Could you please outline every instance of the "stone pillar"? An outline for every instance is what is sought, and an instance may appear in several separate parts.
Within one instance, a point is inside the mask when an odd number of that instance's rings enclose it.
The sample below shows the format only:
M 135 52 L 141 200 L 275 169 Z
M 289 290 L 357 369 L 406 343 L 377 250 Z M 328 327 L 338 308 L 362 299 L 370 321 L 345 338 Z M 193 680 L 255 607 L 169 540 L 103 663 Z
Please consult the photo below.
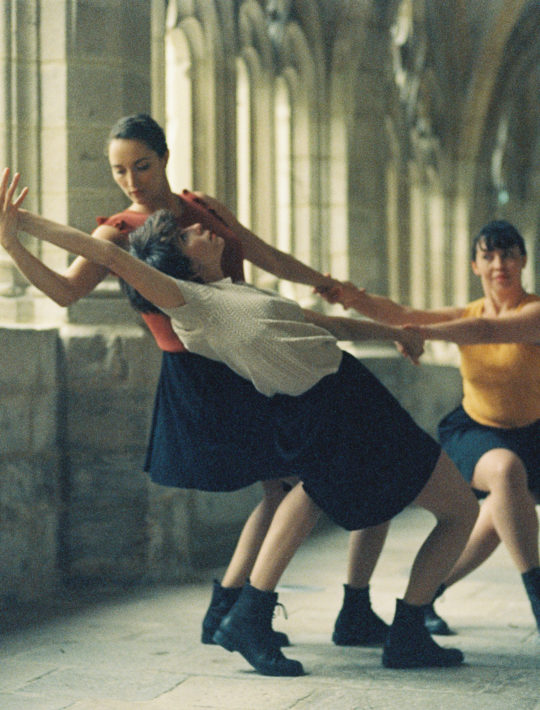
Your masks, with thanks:
M 8 166 L 22 173 L 27 182 L 35 181 L 35 189 L 27 199 L 27 207 L 36 209 L 38 204 L 39 160 L 40 137 L 39 133 L 40 111 L 39 76 L 39 0 L 4 0 L 0 17 L 0 167 Z M 5 321 L 30 321 L 31 302 L 24 296 L 27 284 L 4 252 L 0 250 L 0 320 Z

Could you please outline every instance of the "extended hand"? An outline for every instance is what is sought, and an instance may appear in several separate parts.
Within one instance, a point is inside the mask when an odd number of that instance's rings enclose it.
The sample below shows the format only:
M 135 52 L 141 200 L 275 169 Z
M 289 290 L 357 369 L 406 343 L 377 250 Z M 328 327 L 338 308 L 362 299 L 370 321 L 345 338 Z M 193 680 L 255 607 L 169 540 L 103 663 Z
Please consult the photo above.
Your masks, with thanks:
M 419 364 L 419 359 L 424 351 L 424 338 L 420 333 L 408 327 L 402 329 L 402 339 L 398 342 L 396 342 L 396 347 L 400 353 L 414 364 Z
M 17 172 L 9 185 L 9 180 L 10 172 L 9 168 L 4 168 L 0 182 L 0 244 L 8 251 L 13 244 L 17 242 L 18 222 L 18 209 L 23 202 L 28 192 L 28 187 L 24 188 L 16 199 L 13 199 L 19 182 L 20 176 Z
M 330 285 L 326 286 L 321 286 L 314 288 L 314 292 L 318 294 L 330 304 L 340 303 L 346 309 L 353 306 L 359 295 L 365 292 L 365 289 L 360 289 L 351 282 L 341 282 L 332 278 L 328 273 L 324 275 L 334 282 Z
M 313 289 L 313 292 L 318 294 L 326 301 L 331 304 L 339 303 L 342 290 L 342 283 L 334 279 L 330 275 L 326 274 L 324 275 L 331 280 L 327 284 L 318 286 Z

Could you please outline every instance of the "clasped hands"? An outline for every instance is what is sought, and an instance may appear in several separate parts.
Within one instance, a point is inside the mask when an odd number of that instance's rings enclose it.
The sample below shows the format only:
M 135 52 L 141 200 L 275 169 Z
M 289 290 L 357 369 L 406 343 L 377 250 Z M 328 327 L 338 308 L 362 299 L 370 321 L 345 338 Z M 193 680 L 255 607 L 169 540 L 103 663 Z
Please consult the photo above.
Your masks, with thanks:
M 346 310 L 353 308 L 361 313 L 365 312 L 363 307 L 369 301 L 370 297 L 365 288 L 360 288 L 350 281 L 340 282 L 335 280 L 332 286 L 314 287 L 313 292 L 318 294 L 331 305 L 340 304 Z M 422 331 L 421 327 L 410 324 L 406 324 L 399 326 L 394 326 L 401 330 L 402 339 L 394 342 L 398 352 L 411 361 L 415 365 L 419 364 L 419 359 L 424 351 L 424 343 L 426 339 Z M 330 274 L 325 274 L 326 277 L 331 278 Z

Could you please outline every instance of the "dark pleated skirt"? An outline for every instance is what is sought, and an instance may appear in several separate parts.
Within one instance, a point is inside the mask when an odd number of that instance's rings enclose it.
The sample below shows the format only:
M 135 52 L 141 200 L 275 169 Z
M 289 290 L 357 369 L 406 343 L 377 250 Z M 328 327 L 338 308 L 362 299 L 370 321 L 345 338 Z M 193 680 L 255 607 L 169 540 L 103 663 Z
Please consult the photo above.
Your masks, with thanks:
M 461 405 L 441 419 L 438 429 L 439 439 L 444 449 L 460 471 L 467 482 L 471 483 L 476 465 L 481 457 L 490 450 L 498 448 L 508 449 L 517 455 L 522 461 L 527 471 L 529 488 L 540 501 L 540 420 L 526 427 L 507 429 L 486 426 L 478 423 L 467 414 Z M 487 496 L 485 492 L 475 491 L 480 498 Z
M 358 360 L 345 352 L 339 372 L 326 377 L 310 390 L 299 397 L 277 395 L 269 398 L 257 392 L 251 383 L 237 375 L 224 365 L 192 354 L 164 353 L 145 468 L 155 482 L 165 485 L 211 491 L 232 491 L 258 481 L 294 475 L 301 479 L 308 494 L 334 521 L 349 530 L 371 526 L 392 518 L 416 498 L 429 478 L 440 454 L 440 446 L 419 427 L 386 389 Z

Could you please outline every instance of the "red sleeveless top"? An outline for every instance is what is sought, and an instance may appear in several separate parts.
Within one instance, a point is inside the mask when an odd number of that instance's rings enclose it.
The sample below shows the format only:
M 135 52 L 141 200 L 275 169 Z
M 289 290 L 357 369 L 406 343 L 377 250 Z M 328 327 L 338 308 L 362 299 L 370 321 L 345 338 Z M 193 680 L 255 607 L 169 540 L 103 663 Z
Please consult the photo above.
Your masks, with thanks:
M 181 227 L 186 228 L 195 223 L 200 223 L 205 229 L 209 229 L 224 239 L 225 243 L 222 258 L 222 268 L 225 276 L 230 277 L 234 281 L 244 281 L 243 260 L 243 253 L 241 241 L 216 212 L 207 206 L 204 201 L 191 192 L 185 190 L 179 196 L 182 203 L 182 213 L 178 220 Z M 174 332 L 171 325 L 169 317 L 161 313 L 143 313 L 142 316 L 161 350 L 169 352 L 185 352 L 186 348 Z M 128 234 L 143 224 L 149 215 L 129 210 L 125 210 L 110 217 L 97 217 L 98 225 L 108 225 L 118 229 L 127 244 Z

